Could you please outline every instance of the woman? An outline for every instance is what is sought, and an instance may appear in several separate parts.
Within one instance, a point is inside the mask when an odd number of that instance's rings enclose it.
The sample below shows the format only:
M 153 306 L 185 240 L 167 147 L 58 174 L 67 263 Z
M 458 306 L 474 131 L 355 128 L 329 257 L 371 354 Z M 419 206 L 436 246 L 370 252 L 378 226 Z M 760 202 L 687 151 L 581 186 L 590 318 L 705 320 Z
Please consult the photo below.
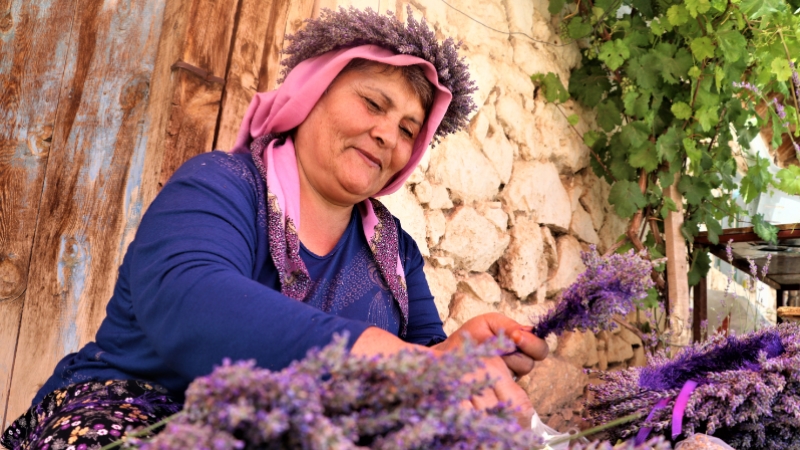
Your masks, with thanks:
M 468 96 L 474 89 L 451 41 L 439 45 L 428 28 L 410 18 L 406 27 L 392 18 L 354 10 L 326 13 L 293 38 L 283 84 L 278 90 L 257 95 L 248 110 L 233 153 L 211 152 L 188 161 L 172 177 L 149 208 L 124 259 L 106 317 L 93 342 L 63 359 L 34 399 L 32 408 L 3 433 L 3 444 L 13 448 L 89 448 L 115 440 L 129 427 L 151 424 L 180 409 L 184 390 L 195 377 L 207 374 L 224 359 L 255 359 L 259 366 L 277 370 L 302 357 L 310 348 L 327 345 L 336 333 L 349 333 L 351 352 L 358 355 L 390 355 L 403 348 L 428 346 L 434 354 L 460 347 L 465 335 L 480 341 L 507 331 L 521 350 L 508 358 L 487 360 L 485 372 L 499 381 L 472 404 L 483 409 L 505 400 L 518 407 L 523 419 L 533 413 L 527 398 L 511 377 L 531 371 L 533 360 L 546 357 L 547 345 L 498 313 L 477 317 L 448 339 L 445 335 L 422 271 L 423 262 L 416 244 L 375 197 L 397 191 L 418 163 L 432 139 L 459 129 L 474 106 Z

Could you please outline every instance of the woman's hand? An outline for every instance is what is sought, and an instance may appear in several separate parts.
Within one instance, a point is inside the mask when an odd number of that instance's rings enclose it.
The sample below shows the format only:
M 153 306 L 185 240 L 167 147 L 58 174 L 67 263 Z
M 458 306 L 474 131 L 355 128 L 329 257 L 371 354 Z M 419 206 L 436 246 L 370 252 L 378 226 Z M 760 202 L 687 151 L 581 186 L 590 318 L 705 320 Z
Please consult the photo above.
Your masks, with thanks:
M 522 376 L 533 370 L 534 362 L 544 360 L 549 350 L 546 342 L 531 333 L 531 327 L 527 327 L 499 313 L 488 313 L 471 318 L 465 323 L 445 341 L 435 346 L 436 350 L 448 351 L 462 347 L 466 338 L 480 343 L 492 338 L 504 335 L 513 341 L 517 347 L 517 351 L 501 357 L 510 371 L 516 376 Z

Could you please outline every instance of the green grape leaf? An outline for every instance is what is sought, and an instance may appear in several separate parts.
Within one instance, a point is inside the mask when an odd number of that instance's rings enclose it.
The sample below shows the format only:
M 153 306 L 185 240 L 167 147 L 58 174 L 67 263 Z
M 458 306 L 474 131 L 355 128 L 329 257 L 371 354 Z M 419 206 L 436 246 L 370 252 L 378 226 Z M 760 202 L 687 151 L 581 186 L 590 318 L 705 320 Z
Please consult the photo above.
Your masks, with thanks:
M 580 119 L 578 115 L 576 114 L 572 114 L 567 117 L 567 120 L 570 125 L 575 126 L 580 122 Z
M 742 0 L 739 6 L 740 11 L 751 19 L 757 19 L 765 15 L 781 12 L 786 10 L 786 2 L 783 0 Z
M 663 198 L 664 204 L 660 211 L 662 219 L 666 219 L 669 212 L 677 212 L 678 210 L 677 206 L 672 198 L 666 197 Z
M 550 103 L 565 103 L 569 98 L 569 93 L 556 74 L 552 72 L 548 72 L 547 74 L 541 74 L 541 73 L 532 75 L 531 78 L 535 85 L 539 86 L 543 93 L 547 102 Z
M 711 266 L 711 261 L 709 256 L 707 250 L 698 247 L 694 250 L 691 267 L 688 273 L 688 284 L 691 286 L 697 285 L 707 274 Z
M 551 15 L 556 15 L 560 13 L 563 8 L 565 4 L 565 0 L 550 0 L 548 10 Z
M 681 157 L 683 131 L 674 126 L 667 129 L 669 130 L 657 138 L 656 147 L 659 154 L 663 156 L 665 160 L 671 163 L 677 163 Z
M 684 24 L 688 22 L 689 18 L 689 13 L 686 8 L 682 5 L 672 5 L 667 11 L 667 17 L 670 24 L 674 26 L 679 26 Z
M 645 309 L 652 309 L 658 307 L 659 305 L 658 291 L 654 288 L 649 288 L 647 291 L 647 296 L 641 300 L 641 307 Z
M 728 2 L 727 0 L 711 0 L 711 6 L 718 11 L 722 12 L 725 11 L 727 6 Z
M 772 61 L 770 68 L 773 74 L 775 74 L 778 81 L 787 81 L 792 75 L 792 70 L 787 59 L 783 58 L 777 58 Z
M 593 30 L 591 23 L 583 20 L 581 16 L 577 16 L 570 21 L 567 27 L 567 32 L 568 36 L 572 39 L 581 39 L 591 34 Z
M 756 214 L 751 217 L 755 233 L 762 239 L 774 245 L 777 244 L 777 240 L 778 228 L 764 220 L 763 214 Z
M 638 148 L 644 145 L 648 141 L 649 135 L 649 128 L 642 122 L 638 121 L 627 124 L 623 127 L 620 134 L 623 144 L 631 148 Z
M 619 0 L 599 0 L 594 2 L 594 6 L 601 8 L 605 11 L 611 11 L 612 13 L 618 9 L 620 5 L 619 4 Z
M 597 123 L 607 132 L 611 132 L 613 129 L 622 124 L 622 116 L 615 102 L 608 100 L 602 102 L 596 107 L 597 115 Z
M 776 176 L 781 182 L 777 185 L 777 188 L 792 195 L 800 195 L 800 167 L 795 165 L 779 170 Z
M 699 78 L 700 74 L 702 73 L 700 68 L 696 66 L 693 66 L 688 72 L 689 76 L 695 79 Z
M 682 142 L 684 148 L 689 159 L 692 164 L 697 165 L 702 158 L 702 150 L 697 149 L 696 144 L 694 140 L 688 138 L 684 138 Z
M 715 76 L 715 80 L 717 91 L 721 91 L 722 82 L 724 81 L 725 76 L 725 72 L 721 66 L 715 66 L 714 72 Z
M 706 214 L 705 219 L 707 234 L 709 241 L 713 244 L 717 245 L 719 242 L 719 236 L 722 235 L 723 231 L 721 224 L 717 220 L 710 216 L 710 214 Z
M 647 205 L 647 200 L 641 192 L 638 184 L 627 180 L 618 180 L 612 187 L 609 193 L 609 203 L 614 206 L 617 215 L 623 218 L 628 218 L 634 215 L 640 209 Z
M 646 19 L 652 19 L 654 16 L 654 12 L 653 8 L 654 2 L 651 0 L 632 0 L 632 6 Z
M 714 44 L 712 40 L 708 37 L 699 37 L 691 40 L 690 46 L 692 53 L 697 60 L 701 61 L 707 58 L 713 58 L 714 54 Z
M 772 182 L 772 176 L 769 170 L 770 162 L 765 158 L 758 158 L 756 164 L 749 167 L 747 172 L 740 182 L 740 191 L 745 203 L 749 203 L 760 195 L 761 193 L 766 191 L 767 187 Z
M 647 172 L 651 172 L 657 169 L 657 168 L 660 163 L 660 159 L 656 151 L 656 146 L 648 140 L 644 145 L 633 150 L 629 158 L 630 165 L 635 168 L 644 168 Z
M 679 101 L 672 104 L 670 109 L 676 119 L 683 120 L 689 119 L 692 115 L 692 109 L 688 104 L 684 102 Z
M 622 65 L 630 56 L 630 51 L 627 45 L 622 40 L 616 39 L 604 43 L 600 48 L 598 58 L 608 66 L 610 70 L 615 70 L 622 66 Z
M 659 18 L 656 18 L 651 21 L 650 31 L 656 36 L 661 36 L 667 31 L 663 26 Z
M 678 184 L 678 188 L 686 200 L 691 205 L 700 205 L 706 199 L 711 196 L 711 188 L 702 178 L 686 175 L 682 175 Z
M 661 63 L 657 56 L 648 53 L 636 58 L 631 59 L 626 71 L 631 79 L 635 81 L 638 86 L 645 90 L 653 91 L 658 89 L 662 83 L 659 75 L 659 71 L 652 70 L 652 68 L 661 66 Z
M 706 106 L 696 111 L 694 116 L 704 131 L 709 132 L 719 121 L 718 106 Z
M 607 140 L 606 135 L 600 132 L 593 130 L 591 130 L 583 134 L 583 139 L 585 144 L 590 148 L 597 149 L 596 145 L 600 147 L 605 146 Z
M 569 92 L 572 97 L 577 99 L 582 105 L 592 108 L 596 106 L 611 87 L 608 77 L 603 68 L 596 64 L 586 64 L 573 72 L 570 78 L 569 88 Z
M 675 45 L 665 42 L 663 42 L 656 45 L 651 54 L 658 58 L 656 63 L 663 79 L 668 83 L 673 84 L 679 83 L 688 73 L 689 69 L 693 66 L 693 62 L 691 54 L 683 48 L 677 49 Z M 648 69 L 653 70 L 653 66 Z
M 698 14 L 702 14 L 710 10 L 711 6 L 709 0 L 685 0 L 686 9 L 687 9 L 692 18 L 696 18 Z
M 743 35 L 739 31 L 733 30 L 719 32 L 717 35 L 717 40 L 721 51 L 727 63 L 735 62 L 747 54 L 747 41 Z

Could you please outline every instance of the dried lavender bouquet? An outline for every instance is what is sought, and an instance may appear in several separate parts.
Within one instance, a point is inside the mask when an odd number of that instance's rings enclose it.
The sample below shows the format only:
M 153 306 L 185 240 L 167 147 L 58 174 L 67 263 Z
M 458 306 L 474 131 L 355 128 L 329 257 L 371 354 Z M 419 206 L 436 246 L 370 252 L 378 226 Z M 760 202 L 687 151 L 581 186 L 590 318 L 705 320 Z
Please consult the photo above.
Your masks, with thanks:
M 632 249 L 626 253 L 600 256 L 592 245 L 590 252 L 582 252 L 581 257 L 586 269 L 570 287 L 563 293 L 562 298 L 551 311 L 538 320 L 532 331 L 537 337 L 544 338 L 551 333 L 559 335 L 566 331 L 578 330 L 585 331 L 597 331 L 616 326 L 613 320 L 615 315 L 626 315 L 634 309 L 635 301 L 647 298 L 647 291 L 655 285 L 650 276 L 654 264 L 643 254 L 636 254 Z
M 716 436 L 737 449 L 800 449 L 800 358 L 800 325 L 787 323 L 743 335 L 727 337 L 718 335 L 706 343 L 691 345 L 671 359 L 663 352 L 652 358 L 647 367 L 599 374 L 606 384 L 589 387 L 595 398 L 588 406 L 590 417 L 599 424 L 634 413 L 641 413 L 643 418 L 610 430 L 611 438 L 628 438 L 643 429 L 651 427 L 654 433 L 672 436 L 675 425 L 673 417 L 677 397 L 688 380 L 698 384 L 686 399 L 678 434 L 685 436 L 700 432 Z
M 208 376 L 196 379 L 188 388 L 185 409 L 152 440 L 131 440 L 128 446 L 151 450 L 196 448 L 219 449 L 449 449 L 530 449 L 541 443 L 530 430 L 520 427 L 509 408 L 501 406 L 486 413 L 464 408 L 461 404 L 488 386 L 490 379 L 469 384 L 461 381 L 463 376 L 481 364 L 481 358 L 496 355 L 514 346 L 509 340 L 480 345 L 467 344 L 462 351 L 437 358 L 425 351 L 401 352 L 393 358 L 360 358 L 348 354 L 344 338 L 337 338 L 334 343 L 320 350 L 314 350 L 279 373 L 255 367 L 253 362 L 226 363 Z

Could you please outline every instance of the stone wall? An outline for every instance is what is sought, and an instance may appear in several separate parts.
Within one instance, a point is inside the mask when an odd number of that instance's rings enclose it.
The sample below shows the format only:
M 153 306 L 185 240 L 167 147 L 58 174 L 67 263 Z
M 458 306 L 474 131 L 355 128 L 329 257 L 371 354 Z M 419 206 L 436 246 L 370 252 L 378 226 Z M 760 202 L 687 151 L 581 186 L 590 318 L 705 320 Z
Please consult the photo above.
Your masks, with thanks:
M 381 200 L 399 218 L 405 230 L 416 240 L 426 260 L 425 272 L 447 333 L 453 332 L 470 317 L 497 310 L 526 325 L 550 306 L 559 292 L 573 282 L 583 268 L 579 253 L 593 243 L 602 252 L 624 232 L 626 224 L 613 213 L 606 200 L 609 186 L 596 177 L 589 166 L 590 154 L 581 137 L 570 128 L 565 116 L 576 112 L 581 118 L 576 130 L 582 133 L 591 127 L 594 119 L 574 105 L 564 105 L 564 113 L 535 94 L 530 74 L 556 72 L 566 83 L 571 69 L 581 61 L 577 45 L 563 45 L 547 9 L 548 0 L 448 0 L 452 8 L 440 0 L 411 0 L 415 17 L 424 16 L 440 35 L 462 41 L 462 48 L 479 88 L 474 98 L 479 107 L 467 130 L 450 136 L 431 150 L 402 190 Z M 550 341 L 551 355 L 520 382 L 530 394 L 538 413 L 560 428 L 568 426 L 582 411 L 579 400 L 588 381 L 584 367 L 612 368 L 644 363 L 644 350 L 638 337 L 624 330 L 616 333 L 573 333 Z M 397 3 L 397 15 L 405 19 L 405 3 Z M 377 7 L 373 2 L 359 4 L 353 1 L 353 7 Z M 539 43 L 516 32 L 554 45 Z

